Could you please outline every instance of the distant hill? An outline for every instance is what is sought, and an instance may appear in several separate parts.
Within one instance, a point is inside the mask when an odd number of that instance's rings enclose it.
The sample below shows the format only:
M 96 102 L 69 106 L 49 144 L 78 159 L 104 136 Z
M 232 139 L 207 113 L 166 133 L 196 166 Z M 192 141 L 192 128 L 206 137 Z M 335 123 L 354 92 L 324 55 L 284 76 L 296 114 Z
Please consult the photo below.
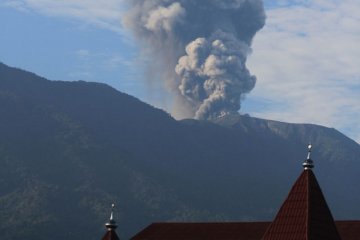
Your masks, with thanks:
M 273 218 L 295 179 L 302 170 L 301 164 L 306 156 L 306 146 L 310 141 L 314 144 L 313 159 L 316 165 L 315 172 L 334 215 L 338 219 L 360 219 L 360 189 L 358 185 L 360 178 L 360 146 L 336 130 L 311 124 L 292 124 L 259 119 L 246 116 L 231 116 L 212 122 L 190 120 L 176 121 L 168 114 L 106 85 L 97 83 L 50 81 L 28 72 L 0 64 L 0 240 L 48 240 L 100 239 L 105 230 L 103 225 L 108 218 L 111 203 L 116 202 L 118 206 L 116 217 L 118 221 L 120 238 L 126 239 L 150 223 L 156 221 L 217 221 L 268 220 Z

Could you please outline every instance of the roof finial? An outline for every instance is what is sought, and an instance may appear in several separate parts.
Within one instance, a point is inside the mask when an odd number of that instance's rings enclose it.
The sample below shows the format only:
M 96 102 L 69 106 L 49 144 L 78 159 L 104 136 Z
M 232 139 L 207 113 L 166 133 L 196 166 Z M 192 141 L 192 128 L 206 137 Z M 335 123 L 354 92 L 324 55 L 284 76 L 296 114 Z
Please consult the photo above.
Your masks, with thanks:
M 309 142 L 308 149 L 308 154 L 307 159 L 309 160 L 311 156 L 312 146 L 311 142 L 310 144 Z
M 304 168 L 304 170 L 308 170 L 314 168 L 314 165 L 312 160 L 311 159 L 312 144 L 310 143 L 308 146 L 308 153 L 307 158 L 303 164 L 302 164 Z
M 112 206 L 110 217 L 109 222 L 105 224 L 106 228 L 109 230 L 116 229 L 117 227 L 116 221 L 114 219 L 114 211 L 115 205 L 114 203 L 110 206 Z

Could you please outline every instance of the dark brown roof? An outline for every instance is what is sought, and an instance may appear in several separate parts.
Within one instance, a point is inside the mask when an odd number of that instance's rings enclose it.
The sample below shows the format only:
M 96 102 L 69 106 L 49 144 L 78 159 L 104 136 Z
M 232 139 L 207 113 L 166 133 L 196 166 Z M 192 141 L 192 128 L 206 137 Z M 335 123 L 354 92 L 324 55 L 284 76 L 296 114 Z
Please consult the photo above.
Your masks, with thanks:
M 227 223 L 153 223 L 130 239 L 132 240 L 206 240 L 260 240 L 271 222 L 229 222 Z M 336 225 L 341 236 L 342 240 L 360 240 L 360 221 L 336 221 Z
M 356 240 L 360 239 L 360 221 L 335 221 L 337 228 L 342 240 Z
M 222 223 L 153 223 L 133 237 L 132 240 L 180 240 L 204 240 L 202 239 L 211 240 L 217 240 L 221 239 L 226 240 L 230 240 L 234 239 L 241 240 L 259 240 L 262 236 L 269 224 L 268 222 L 255 222 L 227 223 Z
M 287 198 L 281 207 L 274 221 L 270 225 L 265 234 L 262 240 L 276 240 L 303 239 L 314 239 L 319 240 L 323 239 L 330 240 L 339 240 L 340 238 L 329 208 L 314 174 L 309 168 L 308 170 L 304 170 L 293 186 Z
M 103 237 L 102 240 L 119 240 L 119 238 L 116 233 L 115 230 L 111 229 L 110 231 L 109 229 Z

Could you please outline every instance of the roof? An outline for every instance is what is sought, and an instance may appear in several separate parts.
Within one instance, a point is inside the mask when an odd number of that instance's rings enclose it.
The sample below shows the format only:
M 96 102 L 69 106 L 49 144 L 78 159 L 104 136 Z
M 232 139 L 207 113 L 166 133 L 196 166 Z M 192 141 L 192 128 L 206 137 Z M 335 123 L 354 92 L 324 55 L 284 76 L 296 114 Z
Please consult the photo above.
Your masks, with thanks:
M 359 239 L 360 233 L 360 221 L 335 221 L 337 228 L 342 240 L 355 240 Z
M 218 223 L 153 223 L 133 237 L 132 240 L 180 240 L 190 240 L 194 239 L 199 240 L 220 240 L 218 239 L 229 240 L 233 239 L 242 240 L 260 240 L 269 224 L 268 222 L 242 222 L 236 223 L 228 222 Z
M 102 240 L 119 240 L 119 238 L 116 233 L 115 230 L 111 229 L 113 230 L 108 230 L 104 236 L 103 236 Z
M 338 232 L 331 213 L 315 176 L 311 169 L 305 169 L 302 173 L 293 186 L 287 198 L 283 204 L 274 220 L 270 225 L 263 238 L 263 240 L 269 240 L 310 239 L 317 239 L 336 240 L 340 239 Z
M 130 239 L 132 240 L 210 240 L 260 240 L 271 223 L 269 222 L 228 222 L 224 223 L 153 223 Z M 335 223 L 340 234 L 342 240 L 358 240 L 360 235 L 360 221 L 336 221 Z

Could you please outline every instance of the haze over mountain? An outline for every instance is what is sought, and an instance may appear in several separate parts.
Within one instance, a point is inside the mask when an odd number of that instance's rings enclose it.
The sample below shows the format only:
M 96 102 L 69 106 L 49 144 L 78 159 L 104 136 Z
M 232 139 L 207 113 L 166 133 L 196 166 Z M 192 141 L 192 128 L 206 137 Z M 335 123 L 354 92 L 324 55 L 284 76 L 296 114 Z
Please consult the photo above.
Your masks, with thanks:
M 117 203 L 116 217 L 118 221 L 120 238 L 127 239 L 149 223 L 156 221 L 219 221 L 268 220 L 272 219 L 294 180 L 302 170 L 301 164 L 306 156 L 306 146 L 311 141 L 314 146 L 313 157 L 316 175 L 336 219 L 360 219 L 360 191 L 358 187 L 360 163 L 360 145 L 336 130 L 311 124 L 291 124 L 243 116 L 231 115 L 213 122 L 193 120 L 176 121 L 168 114 L 106 85 L 97 83 L 50 81 L 28 72 L 0 64 L 0 180 L 0 236 L 1 240 L 34 239 L 100 239 L 105 229 L 103 225 L 108 218 L 111 202 Z

